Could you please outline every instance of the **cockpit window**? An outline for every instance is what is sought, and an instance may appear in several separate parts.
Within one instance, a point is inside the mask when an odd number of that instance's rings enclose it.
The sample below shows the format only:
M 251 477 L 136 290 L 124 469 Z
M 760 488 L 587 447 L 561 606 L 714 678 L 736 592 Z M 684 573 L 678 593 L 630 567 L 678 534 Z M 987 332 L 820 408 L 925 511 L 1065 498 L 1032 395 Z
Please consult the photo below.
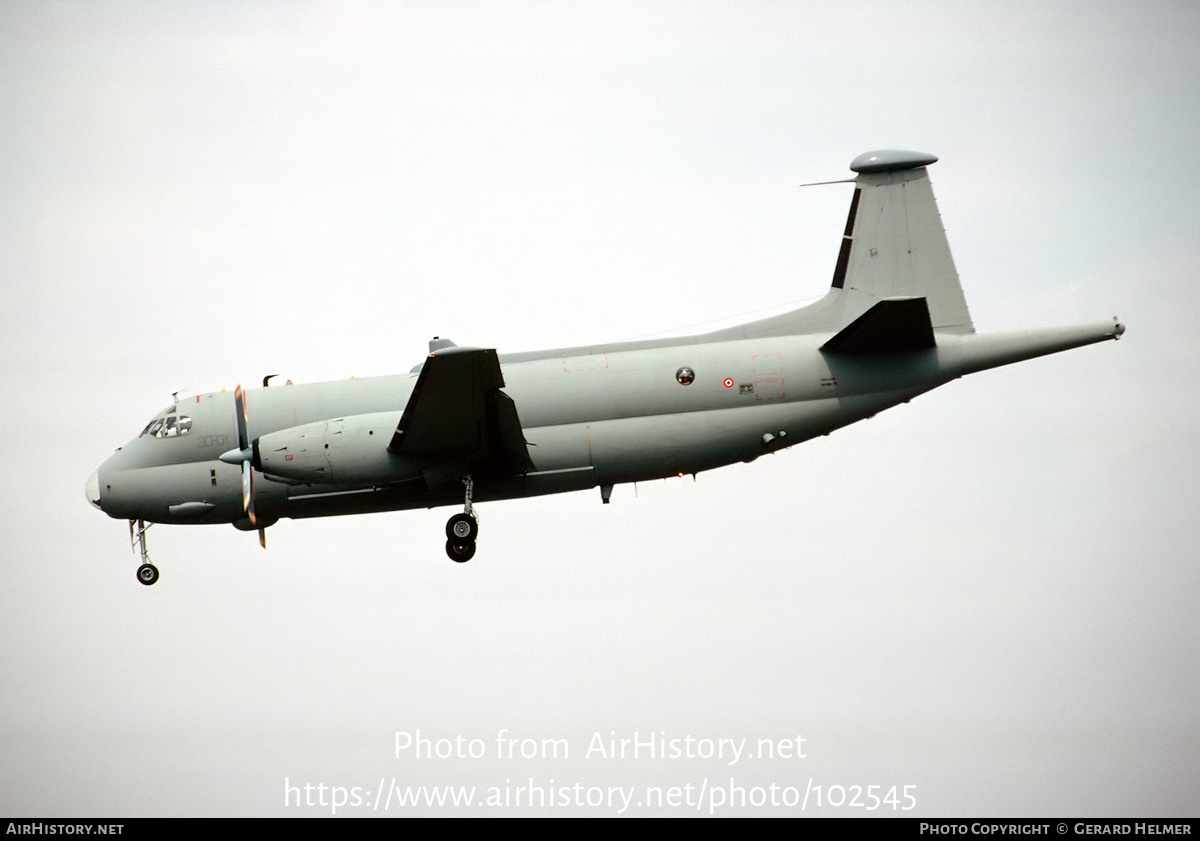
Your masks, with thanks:
M 147 435 L 158 438 L 178 437 L 189 433 L 192 426 L 192 419 L 185 415 L 169 415 L 151 421 L 142 432 L 143 436 Z

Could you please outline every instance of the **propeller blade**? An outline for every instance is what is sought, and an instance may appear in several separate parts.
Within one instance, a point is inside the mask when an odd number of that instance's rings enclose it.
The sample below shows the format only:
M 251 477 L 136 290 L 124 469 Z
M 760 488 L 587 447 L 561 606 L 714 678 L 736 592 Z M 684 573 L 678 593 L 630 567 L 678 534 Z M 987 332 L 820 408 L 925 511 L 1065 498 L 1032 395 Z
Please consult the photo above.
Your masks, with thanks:
M 266 547 L 266 528 L 259 528 L 259 541 L 261 546 L 265 551 Z
M 235 410 L 239 443 L 239 453 L 230 452 L 220 456 L 223 460 L 240 455 L 242 459 L 242 492 L 243 510 L 247 515 L 252 526 L 257 523 L 255 510 L 253 488 L 253 468 L 251 462 L 252 449 L 248 434 L 248 416 L 245 392 L 240 384 L 235 389 Z
M 242 467 L 242 493 L 243 511 L 249 515 L 252 501 L 252 473 L 248 462 L 243 462 Z
M 249 476 L 248 487 L 249 485 L 249 495 L 246 501 L 246 512 L 252 525 L 257 525 L 253 487 L 253 469 L 250 461 L 243 462 L 243 474 Z
M 245 393 L 239 383 L 235 390 L 235 401 L 239 447 L 240 450 L 245 451 L 250 447 L 248 436 L 247 427 L 248 418 L 246 404 Z

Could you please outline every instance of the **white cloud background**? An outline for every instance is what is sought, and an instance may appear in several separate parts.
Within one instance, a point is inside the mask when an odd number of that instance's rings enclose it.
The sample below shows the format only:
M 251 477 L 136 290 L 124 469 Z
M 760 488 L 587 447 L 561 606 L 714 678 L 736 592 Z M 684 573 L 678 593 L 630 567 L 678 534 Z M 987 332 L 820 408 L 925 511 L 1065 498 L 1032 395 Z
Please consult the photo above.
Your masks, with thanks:
M 284 806 L 284 781 L 376 789 L 382 777 L 406 784 L 681 785 L 916 785 L 917 815 L 1194 815 L 1198 770 L 1197 370 L 1198 193 L 1188 177 L 1199 132 L 1195 3 L 7 3 L 0 7 L 0 281 L 3 294 L 0 425 L 9 444 L 2 498 L 0 813 L 19 815 L 297 815 L 328 811 Z M 435 334 L 505 352 L 627 338 L 818 297 L 828 284 L 850 194 L 845 187 L 796 188 L 800 182 L 845 177 L 851 157 L 880 146 L 928 150 L 943 157 L 930 171 L 977 328 L 989 331 L 1122 316 L 1126 339 L 975 376 L 862 424 L 771 458 L 683 480 L 619 487 L 608 507 L 593 493 L 483 505 L 479 556 L 460 568 L 442 555 L 444 509 L 278 524 L 264 554 L 252 536 L 226 528 L 154 527 L 148 537 L 163 580 L 139 587 L 125 529 L 83 501 L 83 479 L 178 391 L 214 391 L 279 371 L 299 381 L 408 370 Z M 805 739 L 806 760 L 738 763 L 584 759 L 593 734 Z M 504 727 L 519 737 L 568 739 L 570 761 L 394 760 L 394 731 L 491 739 Z M 610 808 L 533 812 L 611 814 Z

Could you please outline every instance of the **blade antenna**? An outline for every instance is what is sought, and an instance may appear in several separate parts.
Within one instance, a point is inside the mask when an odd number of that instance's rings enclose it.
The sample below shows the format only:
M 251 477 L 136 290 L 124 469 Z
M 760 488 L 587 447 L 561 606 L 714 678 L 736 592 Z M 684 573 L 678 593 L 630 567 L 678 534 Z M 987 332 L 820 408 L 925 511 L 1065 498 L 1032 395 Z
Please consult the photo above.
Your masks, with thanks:
M 857 179 L 855 178 L 851 178 L 847 179 L 842 179 L 830 181 L 802 183 L 799 187 L 816 186 L 846 183 L 855 183 Z

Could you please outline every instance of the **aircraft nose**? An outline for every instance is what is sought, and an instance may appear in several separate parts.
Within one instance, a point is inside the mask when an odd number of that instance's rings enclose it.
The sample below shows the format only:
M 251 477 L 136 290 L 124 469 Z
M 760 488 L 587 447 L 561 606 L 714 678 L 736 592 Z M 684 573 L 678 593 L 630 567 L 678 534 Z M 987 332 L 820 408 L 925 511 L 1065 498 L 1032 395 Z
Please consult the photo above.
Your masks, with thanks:
M 100 503 L 100 489 L 99 474 L 97 469 L 88 479 L 85 486 L 85 494 L 89 502 L 98 509 L 103 510 Z

